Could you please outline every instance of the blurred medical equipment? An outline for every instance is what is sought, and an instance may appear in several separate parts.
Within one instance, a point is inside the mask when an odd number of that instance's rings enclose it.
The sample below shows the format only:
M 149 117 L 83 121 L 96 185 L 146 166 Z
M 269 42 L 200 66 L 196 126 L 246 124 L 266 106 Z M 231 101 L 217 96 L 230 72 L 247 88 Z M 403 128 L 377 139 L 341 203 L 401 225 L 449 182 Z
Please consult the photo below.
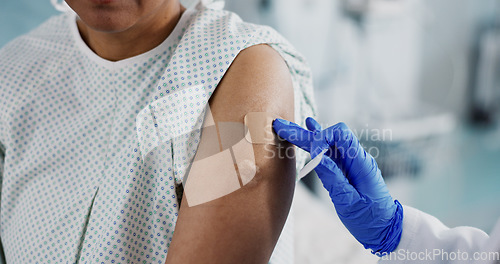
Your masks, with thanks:
M 495 22 L 483 28 L 480 32 L 475 49 L 475 53 L 476 67 L 473 78 L 472 94 L 471 99 L 471 112 L 472 122 L 490 124 L 495 122 L 495 113 L 499 110 L 500 98 L 500 0 L 498 6 L 498 14 Z
M 423 14 L 425 10 L 424 4 L 420 1 L 402 0 L 396 1 L 374 0 L 344 0 L 344 12 L 358 24 L 361 57 L 359 61 L 361 65 L 361 80 L 354 86 L 358 91 L 353 103 L 365 106 L 348 117 L 364 146 L 377 158 L 380 168 L 386 177 L 399 176 L 417 176 L 424 165 L 423 159 L 428 153 L 432 153 L 439 145 L 435 143 L 455 127 L 455 115 L 440 105 L 425 102 L 420 95 L 421 58 L 425 40 L 424 19 Z M 337 122 L 340 118 L 337 114 L 332 121 Z

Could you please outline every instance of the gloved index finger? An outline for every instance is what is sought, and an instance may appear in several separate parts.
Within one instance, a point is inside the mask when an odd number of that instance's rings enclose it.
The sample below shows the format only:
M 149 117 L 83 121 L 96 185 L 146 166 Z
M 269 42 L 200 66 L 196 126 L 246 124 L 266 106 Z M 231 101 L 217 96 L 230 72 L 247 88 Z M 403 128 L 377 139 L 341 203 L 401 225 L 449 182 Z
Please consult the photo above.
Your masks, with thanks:
M 282 138 L 304 150 L 310 152 L 311 148 L 312 141 L 314 140 L 314 133 L 305 129 L 294 123 L 289 121 L 277 118 L 279 119 L 273 120 L 273 128 L 277 135 Z

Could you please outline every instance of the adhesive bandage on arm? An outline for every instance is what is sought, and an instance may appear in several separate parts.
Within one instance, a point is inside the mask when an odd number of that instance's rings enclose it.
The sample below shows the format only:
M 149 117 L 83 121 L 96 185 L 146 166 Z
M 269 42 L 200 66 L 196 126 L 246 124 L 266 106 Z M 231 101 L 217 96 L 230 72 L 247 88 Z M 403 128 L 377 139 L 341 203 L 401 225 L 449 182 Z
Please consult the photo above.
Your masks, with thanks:
M 252 112 L 247 114 L 244 118 L 244 124 L 236 122 L 217 122 L 216 126 L 210 111 L 208 110 L 199 147 L 184 184 L 184 192 L 189 207 L 209 202 L 229 194 L 241 188 L 250 182 L 254 178 L 258 171 L 254 155 L 253 144 L 264 144 L 277 145 L 279 141 L 272 129 L 272 122 L 278 116 L 269 113 L 261 112 Z
M 273 132 L 272 123 L 278 116 L 265 112 L 251 112 L 246 115 L 244 119 L 245 126 L 248 130 L 245 136 L 247 141 L 253 144 L 260 144 L 279 145 L 280 140 L 278 136 Z M 313 159 L 302 168 L 299 173 L 299 179 L 303 178 L 318 166 L 327 149 L 326 149 Z
M 245 139 L 249 142 L 253 144 L 260 144 L 279 145 L 279 139 L 277 135 L 273 132 L 272 123 L 278 116 L 270 113 L 264 112 L 252 112 L 247 114 L 244 118 L 244 123 L 247 130 L 245 135 Z

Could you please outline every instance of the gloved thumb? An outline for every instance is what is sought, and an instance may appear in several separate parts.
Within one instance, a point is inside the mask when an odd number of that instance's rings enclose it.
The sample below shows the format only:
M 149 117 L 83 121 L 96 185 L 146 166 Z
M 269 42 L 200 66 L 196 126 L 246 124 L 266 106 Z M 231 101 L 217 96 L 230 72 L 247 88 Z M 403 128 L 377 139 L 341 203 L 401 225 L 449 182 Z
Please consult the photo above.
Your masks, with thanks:
M 313 132 L 320 132 L 322 129 L 321 125 L 313 118 L 312 117 L 308 117 L 306 120 L 306 125 L 309 130 Z
M 313 118 L 312 117 L 308 117 L 305 122 L 306 123 L 306 127 L 312 132 L 314 136 L 314 140 L 311 144 L 311 150 L 310 152 L 311 158 L 314 158 L 326 149 L 327 151 L 326 155 L 330 156 L 330 151 L 331 153 L 330 146 L 327 142 L 322 133 L 321 134 L 322 129 L 321 125 Z

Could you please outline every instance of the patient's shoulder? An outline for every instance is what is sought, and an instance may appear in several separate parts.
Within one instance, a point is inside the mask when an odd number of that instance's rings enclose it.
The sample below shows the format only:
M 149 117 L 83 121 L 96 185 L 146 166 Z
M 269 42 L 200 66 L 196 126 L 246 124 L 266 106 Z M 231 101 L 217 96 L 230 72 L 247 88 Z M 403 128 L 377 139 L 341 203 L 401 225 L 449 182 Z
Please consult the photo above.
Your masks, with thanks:
M 256 45 L 241 51 L 234 61 L 217 88 L 211 103 L 211 107 L 214 112 L 214 116 L 218 116 L 223 119 L 225 116 L 243 120 L 244 115 L 249 112 L 257 112 L 261 111 L 273 113 L 285 118 L 293 118 L 294 101 L 293 94 L 293 86 L 290 72 L 285 62 L 278 52 L 268 45 Z

